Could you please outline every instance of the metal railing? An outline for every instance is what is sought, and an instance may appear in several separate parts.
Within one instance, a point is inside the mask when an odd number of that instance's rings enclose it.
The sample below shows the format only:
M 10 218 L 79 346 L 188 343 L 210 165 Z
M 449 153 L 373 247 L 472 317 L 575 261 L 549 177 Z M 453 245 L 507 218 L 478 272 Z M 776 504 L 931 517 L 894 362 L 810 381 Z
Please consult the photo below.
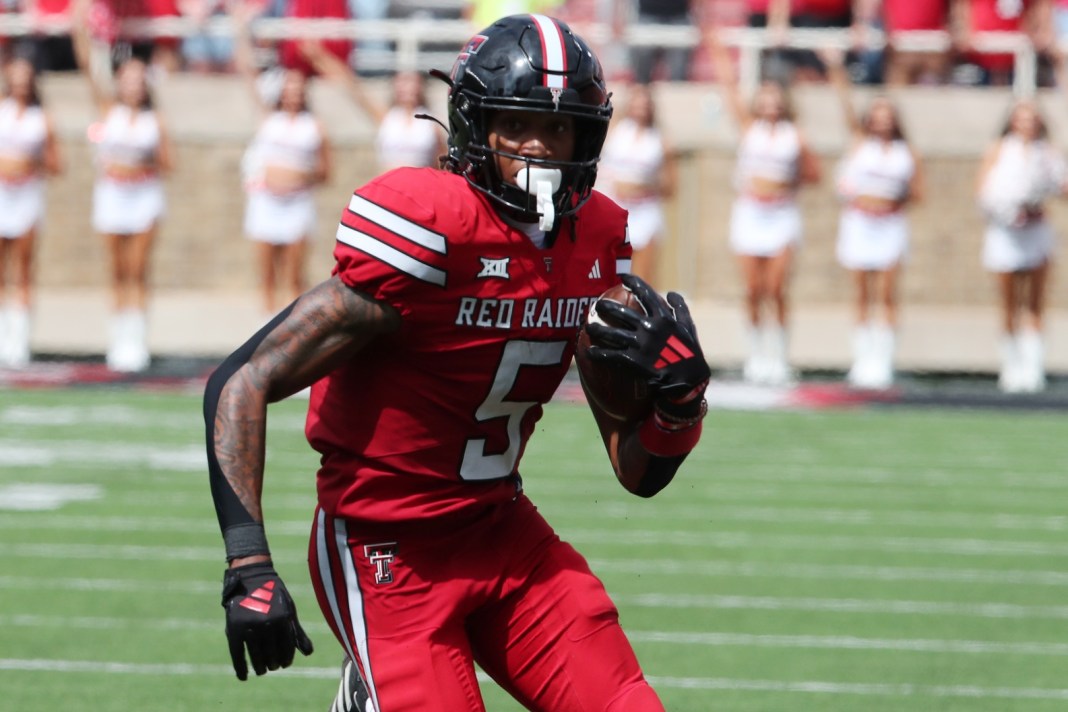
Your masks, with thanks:
M 462 46 L 474 30 L 467 21 L 419 17 L 405 19 L 371 20 L 259 18 L 249 27 L 254 37 L 261 39 L 345 39 L 388 44 L 390 48 L 361 57 L 361 68 L 392 70 L 429 67 L 448 68 L 455 54 L 439 49 L 444 45 Z M 739 50 L 739 80 L 744 88 L 754 88 L 759 78 L 760 51 L 782 46 L 797 49 L 853 48 L 854 35 L 842 29 L 791 29 L 774 36 L 766 30 L 750 28 L 725 28 L 720 31 L 720 41 Z M 615 36 L 610 26 L 602 23 L 576 24 L 576 28 L 594 44 L 620 43 L 630 47 L 650 46 L 693 47 L 702 41 L 701 31 L 693 26 L 631 24 L 620 37 Z M 972 37 L 974 50 L 981 53 L 1007 53 L 1015 56 L 1014 90 L 1017 95 L 1032 96 L 1037 86 L 1037 53 L 1025 34 L 1013 32 L 986 32 Z M 237 25 L 228 17 L 213 17 L 201 25 L 185 17 L 127 18 L 121 25 L 122 36 L 139 38 L 185 36 L 203 33 L 216 36 L 233 36 Z M 69 20 L 15 13 L 0 15 L 0 36 L 57 35 L 69 33 Z M 945 52 L 952 47 L 951 37 L 946 31 L 913 31 L 896 34 L 893 39 L 894 49 L 904 52 Z M 871 28 L 862 39 L 864 48 L 879 49 L 888 45 L 886 33 Z

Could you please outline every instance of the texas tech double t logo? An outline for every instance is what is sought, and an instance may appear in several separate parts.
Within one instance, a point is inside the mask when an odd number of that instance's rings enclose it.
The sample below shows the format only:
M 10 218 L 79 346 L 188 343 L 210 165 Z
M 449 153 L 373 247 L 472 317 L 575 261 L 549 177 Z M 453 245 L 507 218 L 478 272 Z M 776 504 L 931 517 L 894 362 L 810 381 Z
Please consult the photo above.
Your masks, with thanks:
M 394 579 L 391 563 L 395 560 L 397 546 L 395 542 L 389 542 L 364 546 L 365 555 L 375 568 L 375 583 L 380 585 L 392 583 Z

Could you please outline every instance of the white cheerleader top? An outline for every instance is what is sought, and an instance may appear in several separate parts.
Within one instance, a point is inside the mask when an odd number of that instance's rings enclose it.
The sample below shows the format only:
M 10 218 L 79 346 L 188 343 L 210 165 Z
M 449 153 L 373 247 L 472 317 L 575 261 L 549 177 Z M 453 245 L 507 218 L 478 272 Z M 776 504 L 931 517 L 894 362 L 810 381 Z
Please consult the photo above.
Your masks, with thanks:
M 431 121 L 415 118 L 414 114 L 428 112 L 423 106 L 413 110 L 395 106 L 390 108 L 384 116 L 379 127 L 376 138 L 376 154 L 379 167 L 384 170 L 400 167 L 436 167 L 439 156 L 438 126 Z
M 97 143 L 97 155 L 100 160 L 132 166 L 149 164 L 154 161 L 160 145 L 161 135 L 157 116 L 155 111 L 138 109 L 136 113 L 130 107 L 121 104 L 111 107 L 94 138 Z
M 0 102 L 0 156 L 21 160 L 25 159 L 36 160 L 42 155 L 47 136 L 47 124 L 43 110 L 36 106 L 26 106 L 20 111 L 20 104 L 12 98 L 6 98 Z
M 323 139 L 318 123 L 310 112 L 301 112 L 295 115 L 280 111 L 271 113 L 262 123 L 255 137 L 251 148 L 254 153 L 259 167 L 276 166 L 292 169 L 296 171 L 313 172 L 318 164 L 319 152 Z
M 618 182 L 650 187 L 655 187 L 658 183 L 660 174 L 665 158 L 664 145 L 659 131 L 655 128 L 643 127 L 631 119 L 623 119 L 609 133 L 601 154 L 600 167 L 599 171 L 609 182 Z
M 991 218 L 1011 224 L 1010 218 L 1026 207 L 1038 207 L 1046 198 L 1058 194 L 1068 175 L 1063 157 L 1045 140 L 1026 142 L 1013 135 L 1006 135 L 1001 140 L 996 159 L 989 171 L 980 190 L 980 204 Z
M 796 127 L 792 122 L 786 121 L 770 122 L 762 120 L 752 122 L 741 138 L 735 178 L 737 187 L 743 190 L 751 179 L 758 178 L 785 184 L 796 182 L 799 172 L 801 149 L 800 137 Z
M 908 195 L 910 183 L 915 172 L 915 161 L 905 140 L 895 140 L 889 143 L 867 137 L 844 158 L 840 167 L 838 179 L 839 193 L 847 200 L 861 195 L 895 201 L 903 200 Z

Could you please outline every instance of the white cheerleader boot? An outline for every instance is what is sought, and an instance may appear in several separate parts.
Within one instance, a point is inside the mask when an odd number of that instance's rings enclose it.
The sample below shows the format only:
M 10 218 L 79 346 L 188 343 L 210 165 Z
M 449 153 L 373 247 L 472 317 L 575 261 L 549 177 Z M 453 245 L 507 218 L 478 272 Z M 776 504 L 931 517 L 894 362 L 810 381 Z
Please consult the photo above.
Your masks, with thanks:
M 125 322 L 123 340 L 120 350 L 120 357 L 116 365 L 115 370 L 126 372 L 139 372 L 145 370 L 149 364 L 150 359 L 146 339 L 146 325 L 144 311 L 130 310 L 123 315 Z
M 869 387 L 879 390 L 885 390 L 893 384 L 894 374 L 894 357 L 896 342 L 896 336 L 890 325 L 882 324 L 872 328 L 872 361 L 870 383 Z
M 864 323 L 857 326 L 854 330 L 852 339 L 853 353 L 853 362 L 846 376 L 848 384 L 857 388 L 868 388 L 869 377 L 872 352 L 872 330 L 868 324 Z
M 759 327 L 753 326 L 748 329 L 747 336 L 749 354 L 743 366 L 743 377 L 746 382 L 759 385 L 765 381 L 767 369 L 767 362 L 762 334 Z
M 111 370 L 118 371 L 123 370 L 121 366 L 124 360 L 124 350 L 126 342 L 126 335 L 128 328 L 127 311 L 121 311 L 112 314 L 109 326 L 109 340 L 106 355 L 106 365 Z
M 111 341 L 107 356 L 107 366 L 113 371 L 126 373 L 143 371 L 149 364 L 149 355 L 145 341 L 145 318 L 143 312 L 136 310 L 125 310 L 115 315 L 112 322 Z
M 0 311 L 0 367 L 7 366 L 8 358 L 8 354 L 10 350 L 10 331 L 8 321 L 8 316 L 6 311 Z
M 783 327 L 776 325 L 766 329 L 764 336 L 765 340 L 766 368 L 764 382 L 769 385 L 780 386 L 792 384 L 795 379 L 792 370 L 788 365 L 787 352 L 788 348 L 786 331 Z
M 1020 332 L 1016 340 L 1016 344 L 1019 360 L 1019 391 L 1032 393 L 1044 390 L 1046 386 L 1046 377 L 1044 365 L 1044 347 L 1041 333 L 1035 330 L 1029 329 Z
M 1003 336 L 999 347 L 1001 363 L 998 381 L 998 388 L 1005 393 L 1019 393 L 1022 389 L 1022 381 L 1021 377 L 1022 365 L 1017 338 L 1012 333 L 1008 333 Z
M 30 325 L 29 314 L 25 307 L 10 307 L 3 316 L 6 326 L 5 332 L 2 337 L 3 345 L 1 364 L 14 368 L 23 368 L 30 362 Z

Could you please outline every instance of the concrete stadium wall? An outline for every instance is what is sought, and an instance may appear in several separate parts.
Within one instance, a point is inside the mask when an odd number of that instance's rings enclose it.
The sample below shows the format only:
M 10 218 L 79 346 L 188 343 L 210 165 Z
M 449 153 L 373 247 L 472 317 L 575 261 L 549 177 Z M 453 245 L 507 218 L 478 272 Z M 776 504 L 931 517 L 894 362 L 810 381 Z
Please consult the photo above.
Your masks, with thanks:
M 256 280 L 250 245 L 240 234 L 244 199 L 239 178 L 240 158 L 257 120 L 247 89 L 238 78 L 176 75 L 162 81 L 156 95 L 176 146 L 177 168 L 167 181 L 169 209 L 153 259 L 153 282 L 158 289 L 253 289 Z M 982 228 L 972 195 L 979 157 L 1001 122 L 1011 99 L 1004 92 L 955 89 L 913 89 L 896 97 L 914 141 L 925 156 L 928 198 L 912 210 L 913 248 L 904 283 L 904 302 L 937 305 L 993 305 L 992 283 L 979 264 Z M 713 86 L 668 84 L 659 88 L 661 122 L 680 153 L 680 188 L 671 208 L 672 240 L 666 247 L 660 285 L 684 289 L 702 300 L 735 301 L 741 288 L 725 237 L 733 191 L 730 184 L 736 133 Z M 89 227 L 93 170 L 85 129 L 95 117 L 85 87 L 77 75 L 46 76 L 43 93 L 60 135 L 67 171 L 49 185 L 49 216 L 40 241 L 38 277 L 41 288 L 100 288 L 107 285 L 106 252 Z M 802 126 L 824 161 L 825 181 L 804 191 L 805 243 L 794 278 L 794 303 L 843 303 L 851 292 L 844 273 L 833 258 L 839 208 L 832 191 L 834 165 L 846 142 L 844 123 L 833 96 L 824 86 L 796 92 Z M 335 148 L 334 178 L 317 192 L 320 227 L 309 262 L 309 279 L 327 274 L 337 217 L 352 189 L 375 175 L 371 122 L 331 86 L 315 86 L 312 105 L 325 122 Z M 1055 137 L 1068 141 L 1068 115 L 1057 96 L 1042 98 Z M 1051 304 L 1068 306 L 1068 280 L 1054 280 Z M 1050 213 L 1062 232 L 1068 229 L 1068 206 L 1057 204 Z M 442 106 L 442 92 L 433 87 L 432 106 Z M 382 83 L 372 83 L 372 90 L 384 96 L 389 89 Z M 625 87 L 618 87 L 617 106 L 625 103 Z

